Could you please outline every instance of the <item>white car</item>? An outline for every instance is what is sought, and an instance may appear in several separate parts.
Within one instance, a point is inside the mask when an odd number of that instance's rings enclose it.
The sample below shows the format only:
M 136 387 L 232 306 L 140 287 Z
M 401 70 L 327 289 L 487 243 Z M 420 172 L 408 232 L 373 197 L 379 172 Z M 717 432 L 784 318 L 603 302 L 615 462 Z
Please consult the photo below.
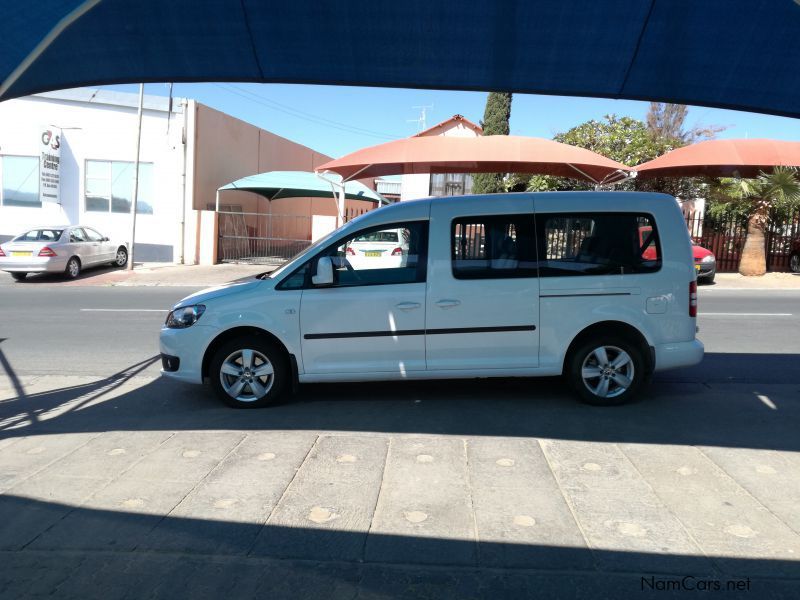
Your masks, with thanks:
M 580 398 L 595 405 L 620 404 L 634 397 L 652 372 L 697 364 L 705 351 L 696 334 L 697 288 L 690 238 L 675 198 L 658 194 L 610 192 L 569 192 L 455 197 L 402 202 L 369 212 L 328 235 L 266 278 L 206 290 L 183 299 L 170 311 L 160 335 L 163 374 L 196 384 L 208 380 L 223 401 L 234 407 L 264 406 L 278 399 L 297 383 L 415 379 L 550 376 L 565 374 Z M 352 263 L 346 249 L 383 231 L 396 231 L 405 240 L 404 261 L 392 267 L 374 267 L 366 258 Z
M 110 264 L 120 267 L 125 266 L 128 260 L 128 243 L 111 240 L 90 227 L 80 226 L 51 226 L 34 228 L 16 237 L 0 246 L 0 270 L 7 271 L 18 281 L 24 280 L 29 273 L 63 273 L 67 278 L 74 279 L 87 267 Z
M 393 229 L 368 232 L 358 236 L 344 246 L 344 256 L 354 269 L 387 268 L 396 268 L 401 267 L 408 254 L 408 240 L 404 238 L 405 229 Z

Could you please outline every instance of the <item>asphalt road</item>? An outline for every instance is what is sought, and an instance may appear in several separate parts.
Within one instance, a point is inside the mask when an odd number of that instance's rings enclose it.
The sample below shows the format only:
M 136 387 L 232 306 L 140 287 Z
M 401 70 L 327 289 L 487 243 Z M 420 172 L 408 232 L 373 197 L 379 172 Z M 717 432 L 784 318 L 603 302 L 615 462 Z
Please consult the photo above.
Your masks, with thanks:
M 68 374 L 106 376 L 125 369 L 158 354 L 158 332 L 169 307 L 198 288 L 184 287 L 73 287 L 16 285 L 4 287 L 0 296 L 0 348 L 18 375 Z M 699 336 L 706 346 L 707 359 L 699 366 L 660 374 L 659 379 L 701 382 L 733 381 L 791 383 L 800 381 L 800 371 L 795 366 L 800 350 L 800 291 L 771 290 L 767 291 L 729 290 L 700 287 Z M 157 374 L 159 366 L 155 363 L 148 366 L 141 374 Z

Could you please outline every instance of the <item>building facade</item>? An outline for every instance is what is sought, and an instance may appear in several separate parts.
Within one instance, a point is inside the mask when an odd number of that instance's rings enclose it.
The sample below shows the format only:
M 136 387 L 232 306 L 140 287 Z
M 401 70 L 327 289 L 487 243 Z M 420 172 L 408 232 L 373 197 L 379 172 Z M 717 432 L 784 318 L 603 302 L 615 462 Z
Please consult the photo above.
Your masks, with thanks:
M 467 173 L 447 174 L 442 173 L 422 174 L 402 175 L 401 200 L 409 200 L 433 196 L 448 196 L 468 194 L 472 193 L 472 175 Z M 419 133 L 414 137 L 433 136 L 466 137 L 477 137 L 482 135 L 482 128 L 461 115 L 457 114 L 452 117 Z
M 34 226 L 85 224 L 113 238 L 128 241 L 131 236 L 138 95 L 85 88 L 34 95 L 0 103 L 0 243 Z M 242 177 L 272 170 L 312 170 L 331 158 L 190 99 L 145 96 L 143 106 L 135 248 L 135 260 L 211 264 L 219 261 L 219 215 L 214 210 L 218 188 Z M 239 211 L 252 212 L 257 223 L 271 215 L 298 223 L 290 235 L 310 243 L 313 217 L 336 217 L 336 200 L 297 198 L 268 202 L 252 193 L 237 192 L 235 202 Z M 375 208 L 373 203 L 348 200 L 347 210 L 351 215 Z

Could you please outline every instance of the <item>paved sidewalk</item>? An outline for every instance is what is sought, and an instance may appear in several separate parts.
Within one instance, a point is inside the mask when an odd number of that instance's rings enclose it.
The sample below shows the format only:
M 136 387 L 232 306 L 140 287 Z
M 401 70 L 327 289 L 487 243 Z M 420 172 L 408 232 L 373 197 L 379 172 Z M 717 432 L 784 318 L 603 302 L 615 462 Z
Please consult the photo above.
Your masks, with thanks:
M 58 275 L 30 276 L 26 283 L 33 284 L 47 284 L 65 286 L 185 286 L 204 287 L 220 285 L 228 282 L 250 277 L 277 269 L 276 265 L 224 264 L 207 266 L 164 263 L 138 263 L 133 271 L 114 269 L 91 269 L 82 274 L 78 280 L 68 282 Z M 800 290 L 800 274 L 788 273 L 769 273 L 761 277 L 744 277 L 735 273 L 717 273 L 714 285 L 701 285 L 702 290 L 755 289 L 785 289 Z M 0 285 L 12 285 L 13 281 L 8 273 L 0 272 Z
M 222 407 L 204 388 L 122 373 L 110 378 L 63 376 L 23 377 L 14 385 L 0 377 L 0 597 L 119 598 L 419 598 L 486 599 L 540 597 L 579 598 L 681 598 L 680 582 L 718 582 L 724 597 L 796 598 L 800 592 L 800 516 L 796 509 L 800 495 L 797 385 L 660 384 L 644 402 L 608 410 L 579 405 L 555 381 L 457 382 L 347 386 L 306 386 L 295 400 L 263 411 L 236 411 Z M 773 411 L 756 397 L 756 392 L 773 403 Z
M 85 270 L 77 280 L 68 281 L 59 275 L 30 275 L 22 285 L 95 286 L 177 286 L 210 287 L 250 277 L 277 269 L 276 265 L 221 264 L 212 266 L 184 265 L 165 263 L 137 263 L 133 271 L 107 268 Z M 0 285 L 14 285 L 11 275 L 0 271 Z
M 775 273 L 769 273 L 760 277 L 746 277 L 736 273 L 717 273 L 715 279 L 715 283 L 711 285 L 700 285 L 704 289 L 785 289 L 800 290 L 800 274 L 777 272 Z

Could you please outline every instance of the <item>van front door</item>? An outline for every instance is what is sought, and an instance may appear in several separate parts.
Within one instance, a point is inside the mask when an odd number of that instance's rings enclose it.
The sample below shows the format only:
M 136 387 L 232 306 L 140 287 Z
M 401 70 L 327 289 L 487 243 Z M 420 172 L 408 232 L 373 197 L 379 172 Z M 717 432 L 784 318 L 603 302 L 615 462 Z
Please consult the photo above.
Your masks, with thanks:
M 302 358 L 305 372 L 311 374 L 357 373 L 387 373 L 403 375 L 408 371 L 425 370 L 425 347 L 424 343 L 427 236 L 427 220 L 374 227 L 357 232 L 345 240 L 335 243 L 320 256 L 329 256 L 334 264 L 334 282 L 323 287 L 310 286 L 302 291 L 300 312 Z M 375 239 L 382 243 L 396 235 L 396 247 L 389 249 L 374 249 Z M 309 267 L 316 273 L 316 258 Z
M 456 370 L 530 368 L 538 366 L 539 338 L 539 288 L 535 248 L 533 199 L 520 210 L 519 198 L 492 200 L 492 214 L 476 215 L 454 203 L 432 203 L 430 256 L 426 310 L 426 358 L 428 370 Z

